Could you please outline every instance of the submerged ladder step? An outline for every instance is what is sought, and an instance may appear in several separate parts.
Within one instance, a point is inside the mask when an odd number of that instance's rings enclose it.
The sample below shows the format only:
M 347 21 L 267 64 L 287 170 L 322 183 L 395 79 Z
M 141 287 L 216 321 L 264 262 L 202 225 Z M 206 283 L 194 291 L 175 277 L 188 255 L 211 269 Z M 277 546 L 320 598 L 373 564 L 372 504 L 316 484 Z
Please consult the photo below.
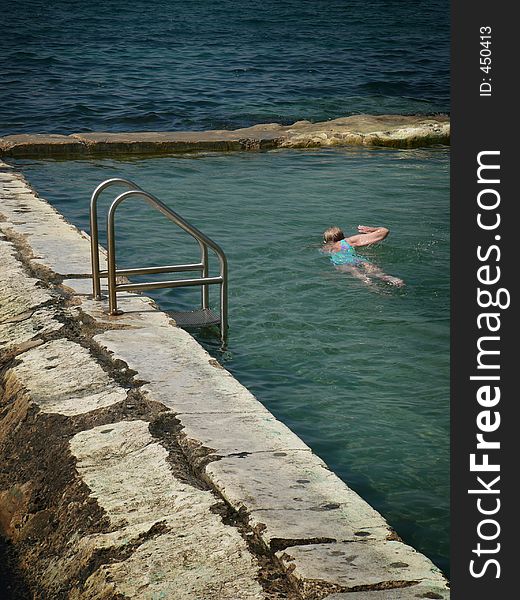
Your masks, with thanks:
M 173 319 L 179 327 L 201 327 L 213 325 L 218 325 L 220 322 L 220 315 L 208 308 L 204 309 L 200 309 L 184 312 L 174 312 L 168 311 L 168 315 Z

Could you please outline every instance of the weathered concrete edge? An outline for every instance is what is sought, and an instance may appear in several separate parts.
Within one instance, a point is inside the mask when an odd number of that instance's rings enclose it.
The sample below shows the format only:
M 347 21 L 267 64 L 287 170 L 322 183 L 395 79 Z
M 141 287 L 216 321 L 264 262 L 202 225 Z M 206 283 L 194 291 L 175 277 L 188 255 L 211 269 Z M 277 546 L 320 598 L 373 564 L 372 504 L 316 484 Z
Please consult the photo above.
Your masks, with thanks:
M 59 285 L 60 277 L 34 258 L 33 247 L 28 244 L 34 224 L 39 223 L 37 237 L 51 234 L 50 245 L 54 244 L 55 225 L 67 238 L 70 230 L 51 207 L 35 197 L 17 174 L 4 171 L 0 160 L 0 212 L 11 216 L 0 223 L 0 400 L 0 533 L 15 545 L 20 570 L 32 594 L 25 588 L 22 597 L 119 600 L 123 598 L 214 598 L 218 600 L 265 600 L 272 597 L 263 571 L 266 567 L 276 579 L 288 579 L 272 558 L 258 557 L 240 528 L 225 520 L 230 516 L 222 500 L 192 471 L 175 443 L 177 423 L 170 410 L 143 397 L 131 372 L 102 352 L 93 341 L 89 326 L 102 330 L 94 322 L 83 323 L 74 312 L 78 302 Z M 49 256 L 41 246 L 47 264 L 55 263 L 56 254 Z M 287 581 L 288 594 L 295 587 Z
M 196 152 L 257 151 L 281 148 L 313 148 L 337 146 L 376 146 L 406 148 L 443 144 L 449 144 L 450 132 L 449 120 L 443 116 L 434 117 L 390 115 L 375 116 L 367 115 L 358 115 L 324 122 L 313 123 L 300 121 L 288 126 L 276 124 L 264 124 L 236 130 L 213 130 L 194 132 L 76 133 L 70 135 L 48 134 L 29 134 L 9 135 L 0 138 L 0 156 L 18 158 L 63 158 L 76 159 L 92 156 L 135 155 L 157 155 Z
M 225 447 L 209 453 L 218 459 L 219 453 L 223 453 L 227 458 L 228 463 L 234 463 L 233 468 L 232 475 L 236 475 L 236 464 L 240 464 L 243 459 L 232 455 L 237 454 L 231 450 L 239 450 L 239 454 L 246 456 L 260 457 L 268 455 L 274 457 L 278 454 L 293 455 L 305 461 L 307 456 L 309 461 L 308 468 L 309 472 L 315 472 L 324 468 L 320 461 L 317 461 L 305 446 L 291 434 L 282 427 L 277 429 L 278 426 L 268 419 L 268 429 L 267 433 L 275 431 L 276 435 L 286 439 L 286 441 L 276 441 L 267 452 L 258 450 L 265 442 L 271 443 L 273 438 L 269 436 L 265 437 L 265 431 L 261 429 L 256 431 L 260 438 L 256 443 L 256 448 L 251 448 L 250 441 L 246 439 L 246 444 L 244 447 L 244 440 L 224 440 L 224 446 L 229 442 L 227 449 Z M 178 352 L 180 344 L 181 355 L 187 351 L 190 356 L 195 355 L 195 362 L 203 363 L 208 362 L 207 357 L 204 352 L 193 339 L 186 335 L 182 332 L 170 326 L 165 326 L 164 315 L 158 311 L 151 311 L 144 315 L 137 316 L 129 311 L 128 314 L 118 321 L 122 327 L 125 323 L 125 319 L 127 319 L 127 325 L 137 328 L 141 328 L 144 332 L 150 332 L 150 329 L 155 329 L 155 335 L 159 332 L 159 339 L 168 339 L 173 336 L 172 340 Z M 244 491 L 247 491 L 247 484 L 244 488 L 244 481 L 239 480 L 244 477 L 244 472 L 238 471 L 239 478 L 238 485 L 233 478 L 226 480 L 225 468 L 214 470 L 208 468 L 205 470 L 209 482 L 238 510 L 244 509 L 250 511 L 256 515 L 253 520 L 259 525 L 263 524 L 262 518 L 258 519 L 258 515 L 262 515 L 269 511 L 276 514 L 276 510 L 284 518 L 283 510 L 287 512 L 294 509 L 284 504 L 279 506 L 275 504 L 278 500 L 274 500 L 275 506 L 259 507 L 251 504 L 251 498 L 247 495 L 243 495 Z M 204 468 L 204 463 L 198 462 L 200 458 L 200 453 L 193 452 L 193 448 L 200 449 L 200 447 L 206 448 L 206 451 L 202 454 L 207 456 L 207 447 L 212 448 L 213 442 L 218 442 L 218 440 L 208 438 L 204 428 L 204 423 L 202 423 L 202 430 L 199 423 L 204 421 L 203 415 L 208 413 L 207 407 L 197 412 L 194 408 L 193 404 L 189 406 L 188 411 L 183 416 L 182 412 L 183 408 L 181 401 L 181 406 L 177 408 L 176 412 L 180 412 L 180 416 L 181 424 L 185 420 L 185 430 L 195 432 L 201 436 L 202 440 L 188 436 L 186 442 L 186 450 L 196 469 Z M 361 500 L 352 493 L 347 492 L 348 488 L 336 479 L 329 471 L 326 476 L 328 483 L 333 486 L 327 489 L 332 494 L 329 498 L 331 507 L 339 505 L 338 496 L 343 500 L 347 511 L 352 511 L 354 506 L 358 506 L 358 510 L 364 519 L 368 516 L 373 516 L 371 509 Z M 42 240 L 38 240 L 38 231 L 22 222 L 15 228 L 24 236 L 29 245 L 38 247 L 38 263 L 46 265 L 46 268 L 56 273 L 56 263 L 52 253 L 45 256 L 45 246 L 41 244 Z M 88 299 L 84 287 L 85 280 L 71 281 L 66 283 L 70 290 L 75 290 L 75 299 L 85 312 L 97 319 L 99 324 L 104 325 L 108 319 L 99 308 L 99 303 L 96 307 Z M 246 403 L 248 407 L 246 412 L 265 414 L 265 410 L 261 405 L 254 406 L 255 401 L 246 390 L 237 392 L 237 383 L 227 375 L 223 374 L 221 369 L 215 369 L 213 365 L 213 373 L 224 375 L 223 379 L 217 379 L 217 388 L 224 385 L 226 394 L 245 394 L 244 398 L 239 401 Z M 322 552 L 316 559 L 313 564 L 314 571 L 318 570 L 323 576 L 323 582 L 337 587 L 329 591 L 341 591 L 346 586 L 336 583 L 338 580 L 338 574 L 337 570 L 328 568 L 328 561 Z M 428 593 L 438 593 L 441 589 L 443 595 L 437 597 L 445 598 L 447 593 L 442 578 L 436 569 L 428 566 L 426 570 L 426 574 L 417 579 L 422 581 L 421 590 L 424 590 L 428 581 L 432 580 L 432 590 Z M 115 334 L 126 331 L 122 328 L 120 329 L 113 329 L 98 337 L 98 340 L 114 352 L 116 357 L 125 360 L 125 356 L 122 355 L 121 347 L 118 343 L 117 335 L 111 339 L 109 334 Z M 40 200 L 32 200 L 34 207 L 40 204 L 42 209 L 46 213 L 46 217 L 49 218 L 55 215 L 55 222 L 53 225 L 62 230 L 67 228 L 67 237 L 69 237 L 70 227 L 50 207 Z M 168 389 L 167 382 L 157 380 L 151 382 L 148 387 L 148 393 L 156 399 L 160 400 L 165 392 L 164 386 L 166 385 L 166 394 L 171 394 L 171 389 Z M 84 249 L 84 252 L 76 252 L 78 263 L 88 261 L 88 245 L 85 240 L 76 231 L 76 245 Z M 298 565 L 298 559 L 295 560 L 293 556 L 289 555 L 289 567 L 294 568 L 296 573 L 305 573 L 307 566 L 304 562 L 301 568 Z M 289 543 L 282 546 L 281 548 L 298 547 L 298 541 L 307 544 L 313 541 L 311 535 L 306 535 L 304 539 L 298 540 L 293 538 Z M 375 540 L 371 543 L 376 545 L 379 538 L 383 543 L 386 535 L 379 536 L 376 530 L 372 527 L 371 535 L 370 539 Z M 126 357 L 129 363 L 138 362 L 140 358 L 138 354 L 130 352 Z M 146 301 L 142 296 L 128 299 L 128 303 L 140 303 L 141 309 Z M 46 243 L 59 246 L 61 242 L 62 236 L 57 239 L 47 239 Z M 275 536 L 272 531 L 266 539 L 268 545 L 274 538 L 283 539 L 287 536 Z M 215 461 L 212 457 L 213 462 L 209 462 L 209 467 L 218 467 L 222 463 L 225 467 L 225 463 L 221 460 Z M 364 542 L 354 542 L 353 539 L 350 543 L 354 543 L 359 550 L 362 551 Z M 265 474 L 257 460 L 254 465 L 258 470 L 257 472 Z M 265 490 L 270 493 L 272 490 L 267 482 L 260 491 Z M 331 544 L 330 538 L 323 541 L 322 549 L 327 549 L 326 544 Z M 375 519 L 379 527 L 385 522 L 380 517 Z M 333 528 L 337 528 L 338 523 L 332 519 L 331 524 Z M 244 408 L 242 405 L 238 412 L 240 415 L 244 415 Z M 422 570 L 429 562 L 426 558 L 422 564 Z M 191 357 L 188 361 L 188 365 L 194 366 Z M 313 494 L 305 490 L 302 493 L 305 500 L 305 494 Z M 81 269 L 75 268 L 71 272 L 81 272 Z M 203 367 L 202 371 L 205 375 L 208 367 Z M 60 272 L 61 277 L 68 275 L 66 272 Z M 319 485 L 323 488 L 323 484 L 321 480 L 317 480 Z M 292 473 L 288 478 L 288 482 L 294 477 Z M 311 512 L 307 515 L 316 515 L 320 513 Z M 156 337 L 151 339 L 155 344 L 158 338 Z M 205 389 L 201 397 L 207 397 Z M 371 593 L 370 589 L 366 589 L 366 594 Z M 330 514 L 325 511 L 320 514 L 324 515 Z M 406 553 L 414 552 L 407 548 Z M 258 419 L 252 419 L 257 425 Z M 280 555 L 280 560 L 284 561 L 284 557 Z M 216 413 L 210 410 L 211 413 L 214 417 Z M 355 523 L 362 528 L 362 523 Z M 151 374 L 146 372 L 145 378 Z M 317 477 L 323 479 L 323 474 Z M 305 513 L 300 513 L 299 518 Z M 148 309 L 152 305 L 148 303 Z M 193 382 L 189 383 L 193 388 Z M 372 544 L 371 551 L 375 547 Z M 408 578 L 408 585 L 410 582 L 410 578 Z M 424 597 L 435 597 L 430 595 Z M 85 255 L 81 259 L 81 254 Z M 142 374 L 138 372 L 138 377 Z M 274 522 L 276 528 L 276 518 Z M 211 410 L 217 410 L 215 407 Z M 371 528 L 368 527 L 369 533 Z M 188 368 L 185 364 L 184 368 Z M 262 416 L 261 420 L 265 420 Z M 323 501 L 327 498 L 323 497 Z M 438 591 L 431 591 L 434 589 Z

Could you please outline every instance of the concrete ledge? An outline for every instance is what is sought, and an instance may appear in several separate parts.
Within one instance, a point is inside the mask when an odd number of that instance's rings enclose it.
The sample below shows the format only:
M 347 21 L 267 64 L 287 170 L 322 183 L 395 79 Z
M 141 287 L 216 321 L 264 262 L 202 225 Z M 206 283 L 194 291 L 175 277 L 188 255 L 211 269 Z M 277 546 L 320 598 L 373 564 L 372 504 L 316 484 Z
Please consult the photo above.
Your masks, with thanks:
M 11 135 L 0 138 L 0 156 L 31 157 L 41 157 L 68 156 L 70 157 L 79 156 L 84 153 L 84 147 L 82 143 L 71 136 L 52 134 L 19 134 L 15 135 Z
M 67 339 L 59 338 L 27 351 L 20 356 L 20 361 L 8 373 L 7 378 L 12 377 L 23 383 L 33 402 L 39 406 L 41 413 L 56 413 L 69 416 L 78 415 L 109 406 L 126 399 L 127 391 L 118 386 L 106 372 L 93 360 L 88 350 Z M 78 382 L 78 373 L 82 374 Z
M 420 583 L 442 589 L 446 597 L 447 589 L 443 586 L 439 586 L 438 572 L 424 556 L 398 541 L 376 542 L 368 540 L 348 543 L 327 544 L 296 546 L 278 553 L 283 562 L 294 567 L 293 576 L 301 580 L 304 591 L 306 582 L 323 579 L 340 587 L 345 593 L 373 587 L 371 591 L 401 588 L 410 589 Z
M 128 545 L 128 539 L 137 539 L 159 522 L 163 533 L 147 540 L 127 559 L 105 565 L 85 581 L 85 596 L 96 597 L 110 587 L 114 587 L 127 598 L 142 598 L 144 590 L 149 598 L 237 598 L 256 600 L 264 597 L 260 586 L 256 581 L 257 565 L 237 531 L 224 525 L 219 515 L 211 510 L 215 503 L 215 496 L 209 491 L 200 489 L 174 478 L 169 467 L 167 450 L 150 435 L 148 422 L 136 420 L 97 427 L 77 434 L 71 441 L 71 451 L 77 458 L 77 469 L 91 491 L 92 495 L 104 508 L 117 532 L 83 538 L 83 552 L 87 552 L 98 546 L 109 548 Z
M 0 272 L 0 333 L 1 365 L 0 460 L 6 465 L 0 472 L 0 531 L 16 548 L 21 567 L 34 591 L 42 597 L 65 597 L 73 599 L 172 598 L 200 600 L 257 599 L 319 600 L 326 597 L 397 598 L 449 598 L 445 577 L 428 559 L 400 541 L 382 517 L 330 471 L 293 432 L 277 420 L 209 354 L 143 295 L 121 294 L 122 316 L 109 317 L 106 304 L 90 298 L 89 240 L 35 194 L 20 175 L 3 167 L 0 171 L 1 218 L 0 258 L 7 267 Z
M 405 148 L 449 143 L 450 131 L 449 120 L 446 116 L 427 117 L 396 115 L 357 115 L 318 123 L 300 121 L 288 126 L 276 124 L 265 124 L 231 131 L 217 130 L 194 132 L 76 133 L 68 136 L 58 135 L 34 134 L 11 135 L 0 138 L 0 156 L 20 158 L 38 158 L 55 157 L 78 158 L 93 156 L 169 154 L 190 152 L 235 151 L 241 150 L 254 151 L 278 148 L 304 148 L 359 145 Z
M 450 596 L 449 591 L 444 587 L 440 587 L 430 583 L 419 583 L 409 587 L 389 588 L 382 587 L 380 590 L 369 590 L 346 593 L 337 593 L 327 596 L 327 600 L 422 600 L 447 600 Z

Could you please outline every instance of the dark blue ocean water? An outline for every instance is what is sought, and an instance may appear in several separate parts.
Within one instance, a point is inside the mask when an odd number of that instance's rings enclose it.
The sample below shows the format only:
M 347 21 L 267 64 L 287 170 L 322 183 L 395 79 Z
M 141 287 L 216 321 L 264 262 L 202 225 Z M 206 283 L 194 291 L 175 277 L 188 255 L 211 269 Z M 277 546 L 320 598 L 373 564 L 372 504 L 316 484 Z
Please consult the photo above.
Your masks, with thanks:
M 23 0 L 16 2 L 0 0 L 0 7 L 4 22 L 0 39 L 0 100 L 0 133 L 167 130 L 233 128 L 261 122 L 292 122 L 300 119 L 321 120 L 358 113 L 429 113 L 449 111 L 449 1 L 445 0 L 268 0 L 257 1 L 211 0 L 102 0 Z

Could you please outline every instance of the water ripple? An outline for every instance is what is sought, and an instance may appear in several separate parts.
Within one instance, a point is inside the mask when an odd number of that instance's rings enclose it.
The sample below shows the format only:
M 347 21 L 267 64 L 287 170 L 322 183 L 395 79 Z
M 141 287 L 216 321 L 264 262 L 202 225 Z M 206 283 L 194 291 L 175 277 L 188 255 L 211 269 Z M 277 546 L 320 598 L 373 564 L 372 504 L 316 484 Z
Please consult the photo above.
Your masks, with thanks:
M 223 0 L 217 4 L 208 0 L 187 3 L 179 0 L 90 2 L 75 3 L 73 11 L 65 0 L 49 3 L 42 0 L 32 0 L 30 10 L 20 10 L 16 2 L 4 8 L 9 25 L 1 35 L 4 106 L 0 134 L 40 131 L 67 133 L 92 130 L 193 129 L 246 126 L 263 121 L 292 122 L 299 119 L 322 120 L 358 113 L 428 113 L 449 111 L 449 4 L 447 0 L 419 0 L 413 3 L 384 0 L 285 1 L 266 0 L 260 5 Z M 147 99 L 153 106 L 140 106 Z

